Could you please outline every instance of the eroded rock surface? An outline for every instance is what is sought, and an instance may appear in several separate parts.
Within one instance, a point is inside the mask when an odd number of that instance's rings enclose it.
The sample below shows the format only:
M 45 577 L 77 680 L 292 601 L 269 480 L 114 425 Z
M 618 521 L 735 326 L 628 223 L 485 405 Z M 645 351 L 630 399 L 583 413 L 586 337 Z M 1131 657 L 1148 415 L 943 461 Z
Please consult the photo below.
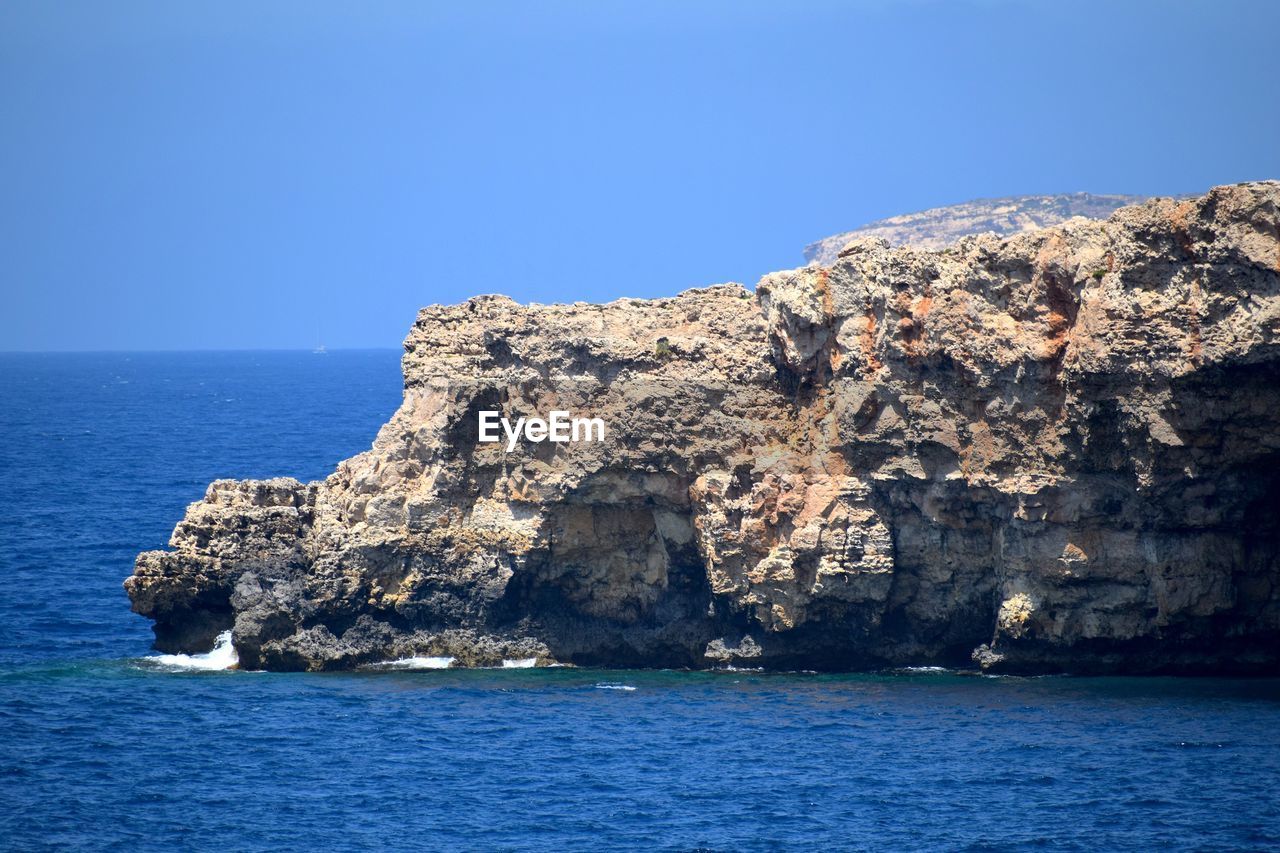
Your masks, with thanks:
M 177 526 L 169 550 L 143 553 L 126 585 L 136 611 L 154 619 L 158 649 L 202 652 L 229 626 L 243 667 L 323 670 L 411 656 L 452 656 L 462 665 L 496 665 L 505 659 L 650 666 L 741 665 L 824 670 L 941 663 L 1015 672 L 1276 671 L 1280 634 L 1280 182 L 1218 188 L 1193 201 L 1162 200 L 1010 238 L 968 237 L 943 252 L 891 247 L 873 238 L 847 245 L 832 265 L 766 275 L 753 294 L 736 284 L 693 290 L 668 299 L 525 307 L 498 295 L 422 310 L 404 345 L 405 402 L 367 452 L 345 462 L 323 483 L 217 481 Z M 564 410 L 605 420 L 604 442 L 479 443 L 479 410 L 519 417 Z

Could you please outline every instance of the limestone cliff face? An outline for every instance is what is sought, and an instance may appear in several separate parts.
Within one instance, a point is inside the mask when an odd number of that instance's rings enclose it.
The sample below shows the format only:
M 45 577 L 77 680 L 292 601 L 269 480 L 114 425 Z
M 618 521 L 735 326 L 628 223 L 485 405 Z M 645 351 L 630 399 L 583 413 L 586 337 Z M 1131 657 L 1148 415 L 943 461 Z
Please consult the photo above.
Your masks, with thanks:
M 447 655 L 474 666 L 520 657 L 585 664 L 839 669 L 926 664 L 980 666 L 997 671 L 1277 671 L 1280 638 L 1280 182 L 1221 187 L 1194 201 L 1157 201 L 1011 238 L 969 237 L 943 252 L 896 248 L 872 239 L 847 245 L 832 265 L 771 274 L 752 292 L 730 284 L 659 300 L 539 306 L 493 296 L 422 310 L 404 345 L 405 402 L 367 452 L 343 463 L 324 483 L 217 481 L 176 528 L 169 551 L 143 553 L 126 585 L 136 611 L 154 619 L 159 649 L 200 651 L 229 626 L 243 666 L 276 669 L 340 668 L 413 655 Z M 561 410 L 604 419 L 604 442 L 479 443 L 478 411 L 530 416 Z

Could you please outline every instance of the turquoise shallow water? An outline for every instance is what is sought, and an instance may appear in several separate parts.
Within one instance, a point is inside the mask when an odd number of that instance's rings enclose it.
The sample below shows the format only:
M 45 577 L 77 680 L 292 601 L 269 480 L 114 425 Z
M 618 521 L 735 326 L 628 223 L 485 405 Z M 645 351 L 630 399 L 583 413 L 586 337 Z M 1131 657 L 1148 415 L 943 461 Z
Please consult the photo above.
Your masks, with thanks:
M 183 508 L 216 476 L 324 476 L 339 459 L 364 449 L 399 401 L 398 352 L 0 356 L 0 848 L 268 850 L 287 849 L 983 849 L 1263 849 L 1280 847 L 1280 683 L 1274 680 L 993 678 L 930 671 L 855 675 L 532 670 L 390 672 L 314 675 L 183 671 L 150 660 L 148 624 L 132 614 L 120 585 L 138 549 L 162 546 Z

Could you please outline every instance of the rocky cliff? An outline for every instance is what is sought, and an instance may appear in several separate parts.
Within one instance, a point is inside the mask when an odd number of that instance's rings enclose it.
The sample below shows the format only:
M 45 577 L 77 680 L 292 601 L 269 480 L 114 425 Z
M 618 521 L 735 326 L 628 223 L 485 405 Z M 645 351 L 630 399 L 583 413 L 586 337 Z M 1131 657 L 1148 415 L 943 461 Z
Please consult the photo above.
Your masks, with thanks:
M 404 345 L 404 402 L 367 452 L 343 463 L 325 482 L 216 481 L 174 531 L 170 550 L 142 553 L 126 586 L 136 611 L 154 620 L 158 649 L 199 652 L 229 627 L 243 667 L 277 669 L 335 669 L 408 656 L 449 656 L 468 666 L 518 658 L 605 665 L 843 669 L 940 663 L 1009 672 L 1277 672 L 1280 630 L 1280 182 L 1220 187 L 1193 201 L 1154 200 L 1111 216 L 1007 237 L 972 236 L 943 251 L 895 248 L 872 238 L 847 245 L 832 264 L 767 275 L 754 292 L 729 284 L 660 299 L 526 307 L 498 295 L 421 311 Z M 515 418 L 563 410 L 604 419 L 604 442 L 478 442 L 478 413 L 488 409 Z
M 989 232 L 1005 236 L 1060 224 L 1074 217 L 1098 219 L 1105 218 L 1121 207 L 1146 202 L 1146 197 L 1127 195 L 1100 195 L 1080 192 L 1068 194 L 1020 196 L 975 200 L 882 219 L 815 242 L 805 247 L 804 254 L 806 261 L 828 266 L 835 263 L 842 248 L 853 240 L 868 237 L 882 238 L 893 246 L 911 246 L 916 248 L 941 249 L 950 246 L 962 237 Z

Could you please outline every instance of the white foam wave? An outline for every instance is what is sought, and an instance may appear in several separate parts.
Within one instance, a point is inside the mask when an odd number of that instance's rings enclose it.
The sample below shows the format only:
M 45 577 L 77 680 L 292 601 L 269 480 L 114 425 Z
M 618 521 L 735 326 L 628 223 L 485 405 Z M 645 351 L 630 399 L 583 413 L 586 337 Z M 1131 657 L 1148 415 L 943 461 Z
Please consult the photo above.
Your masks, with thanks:
M 526 658 L 522 659 L 503 659 L 502 664 L 502 668 L 531 668 L 536 666 L 537 662 L 537 658 Z
M 382 668 L 401 670 L 426 670 L 447 669 L 453 665 L 455 657 L 443 657 L 415 656 L 387 662 L 378 666 Z
M 635 686 L 618 683 L 608 683 L 602 682 L 595 685 L 595 689 L 611 690 L 634 691 L 637 689 Z
M 232 644 L 232 632 L 228 629 L 217 636 L 213 649 L 207 653 L 191 655 L 185 654 L 166 654 L 147 658 L 161 665 L 181 669 L 213 671 L 230 669 L 238 665 L 238 656 Z

